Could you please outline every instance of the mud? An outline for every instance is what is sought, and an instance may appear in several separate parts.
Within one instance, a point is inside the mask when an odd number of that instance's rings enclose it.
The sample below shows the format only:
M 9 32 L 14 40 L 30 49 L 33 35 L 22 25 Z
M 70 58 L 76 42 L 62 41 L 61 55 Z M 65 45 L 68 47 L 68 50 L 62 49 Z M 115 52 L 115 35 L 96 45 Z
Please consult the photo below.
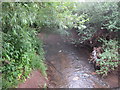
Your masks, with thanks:
M 45 84 L 47 85 L 48 81 L 41 73 L 40 71 L 36 70 L 34 72 L 33 70 L 29 76 L 29 78 L 27 78 L 25 82 L 20 84 L 19 84 L 18 88 L 42 88 L 46 85 Z

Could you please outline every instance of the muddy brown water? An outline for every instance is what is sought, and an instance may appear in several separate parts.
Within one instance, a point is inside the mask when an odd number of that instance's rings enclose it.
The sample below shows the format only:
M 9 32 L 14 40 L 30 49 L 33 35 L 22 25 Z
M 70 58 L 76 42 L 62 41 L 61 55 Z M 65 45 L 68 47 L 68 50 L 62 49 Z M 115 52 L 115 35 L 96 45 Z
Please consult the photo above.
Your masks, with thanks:
M 48 67 L 48 72 L 47 70 L 48 75 L 49 83 L 50 81 L 50 86 L 48 87 L 59 88 L 107 88 L 111 87 L 108 83 L 101 79 L 99 76 L 92 74 L 95 70 L 94 71 L 93 65 L 89 64 L 88 60 L 90 52 L 85 48 L 82 47 L 78 48 L 71 44 L 68 37 L 67 39 L 65 36 L 61 36 L 57 34 L 48 34 L 42 33 L 38 35 L 44 42 L 44 49 L 46 53 L 46 56 L 45 56 Z

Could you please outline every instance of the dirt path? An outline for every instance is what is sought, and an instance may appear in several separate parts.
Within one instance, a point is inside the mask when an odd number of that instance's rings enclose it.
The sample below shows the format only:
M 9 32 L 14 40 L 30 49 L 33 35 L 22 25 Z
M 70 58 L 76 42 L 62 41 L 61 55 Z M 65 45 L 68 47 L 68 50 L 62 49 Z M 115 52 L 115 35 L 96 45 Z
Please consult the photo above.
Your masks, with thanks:
M 111 86 L 99 77 L 95 75 L 92 74 L 94 71 L 93 65 L 89 64 L 88 61 L 89 51 L 84 48 L 79 48 L 79 49 L 72 45 L 66 38 L 66 37 L 55 34 L 51 34 L 47 35 L 43 33 L 39 34 L 39 36 L 43 41 L 44 41 L 46 54 L 46 59 L 48 67 L 48 78 L 50 82 L 50 87 L 59 88 L 108 88 Z M 115 83 L 117 83 L 116 81 Z

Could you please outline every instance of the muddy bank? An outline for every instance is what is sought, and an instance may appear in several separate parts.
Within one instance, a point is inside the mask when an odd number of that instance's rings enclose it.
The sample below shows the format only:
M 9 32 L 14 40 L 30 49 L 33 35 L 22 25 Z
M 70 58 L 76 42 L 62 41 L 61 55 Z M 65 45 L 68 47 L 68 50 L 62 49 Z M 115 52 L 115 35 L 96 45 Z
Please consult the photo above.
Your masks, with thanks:
M 69 40 L 68 40 L 69 38 L 64 37 L 66 36 L 62 36 L 55 34 L 50 34 L 46 35 L 45 33 L 40 33 L 39 36 L 44 42 L 45 46 L 44 47 L 46 54 L 46 62 L 48 66 L 48 69 L 47 74 L 48 72 L 49 86 L 47 87 L 62 88 L 107 88 L 114 87 L 118 86 L 118 77 L 116 76 L 111 75 L 111 78 L 107 77 L 109 78 L 104 79 L 97 75 L 94 75 L 94 71 L 93 65 L 89 64 L 88 60 L 90 52 L 85 48 L 81 47 L 78 48 L 71 44 Z
M 36 70 L 34 72 L 33 70 L 29 76 L 29 78 L 27 78 L 25 82 L 20 84 L 18 87 L 19 88 L 42 88 L 46 85 L 44 84 L 48 84 L 48 80 L 42 75 L 40 71 Z

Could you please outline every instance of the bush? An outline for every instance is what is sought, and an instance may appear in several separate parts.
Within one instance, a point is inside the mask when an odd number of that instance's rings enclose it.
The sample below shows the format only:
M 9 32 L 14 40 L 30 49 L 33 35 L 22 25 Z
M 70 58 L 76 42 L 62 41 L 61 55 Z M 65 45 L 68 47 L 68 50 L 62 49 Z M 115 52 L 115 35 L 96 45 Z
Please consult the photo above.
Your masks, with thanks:
M 120 29 L 119 26 L 120 28 L 119 20 L 120 22 L 119 17 L 119 3 L 117 2 L 91 2 L 87 3 L 79 3 L 77 4 L 77 8 L 76 13 L 77 11 L 78 15 L 84 14 L 87 16 L 85 17 L 89 19 L 89 21 L 85 22 L 85 28 L 81 29 L 81 28 L 77 30 L 79 36 L 81 36 L 79 42 L 79 43 L 83 43 L 87 40 L 91 38 L 98 30 L 108 30 L 108 32 L 112 32 L 110 31 L 116 32 Z
M 2 3 L 3 10 L 2 14 L 2 26 L 3 24 L 2 30 L 3 28 L 2 35 L 3 39 L 2 62 L 2 71 L 3 89 L 9 88 L 16 87 L 19 82 L 19 81 L 23 81 L 27 78 L 30 73 L 32 69 L 40 69 L 45 76 L 46 74 L 46 67 L 43 60 L 44 60 L 44 55 L 43 44 L 39 38 L 37 37 L 37 33 L 35 30 L 35 29 L 29 27 L 30 23 L 31 25 L 34 20 L 34 17 L 31 16 L 30 11 L 29 11 L 32 6 L 34 6 L 34 4 L 30 3 L 26 5 L 25 3 Z
M 90 3 L 79 3 L 77 4 L 77 8 L 76 13 L 77 11 L 78 15 L 85 14 L 88 19 L 90 19 L 83 25 L 86 27 L 78 29 L 77 28 L 77 33 L 80 38 L 77 41 L 77 43 L 85 43 L 89 45 L 93 48 L 95 49 L 92 53 L 95 51 L 96 52 L 96 56 L 92 55 L 92 59 L 90 60 L 94 61 L 95 65 L 100 67 L 100 70 L 95 71 L 99 74 L 107 75 L 107 73 L 113 70 L 118 67 L 119 60 L 118 57 L 118 46 L 117 42 L 118 34 L 117 36 L 118 31 L 120 28 L 119 10 L 120 6 L 120 2 L 92 2 Z M 97 49 L 101 49 L 98 47 L 101 47 L 103 51 L 104 52 L 99 52 L 101 53 L 100 55 L 98 51 L 97 53 Z M 102 38 L 103 39 L 102 42 L 102 44 L 99 40 Z M 97 60 L 93 57 L 97 57 L 98 58 Z
M 3 88 L 14 87 L 18 84 L 18 81 L 25 80 L 27 76 L 28 76 L 32 69 L 38 68 L 46 75 L 45 70 L 46 72 L 46 68 L 44 64 L 44 54 L 43 45 L 40 39 L 38 39 L 36 35 L 39 32 L 35 32 L 37 31 L 46 30 L 46 28 L 53 31 L 56 30 L 61 33 L 65 33 L 68 28 L 74 28 L 72 27 L 79 28 L 83 25 L 86 20 L 84 17 L 84 15 L 78 16 L 77 14 L 73 14 L 73 13 L 75 9 L 75 3 L 71 3 L 59 2 L 54 3 L 50 2 L 30 3 L 23 2 L 19 3 L 9 3 L 5 2 L 3 3 L 2 4 L 2 24 L 3 44 L 2 63 L 3 63 L 2 68 L 3 84 Z
M 99 57 L 96 61 L 96 65 L 100 66 L 100 70 L 95 71 L 99 74 L 107 75 L 108 73 L 109 72 L 116 69 L 117 68 L 119 63 L 120 63 L 120 61 L 118 57 L 119 53 L 118 55 L 118 41 L 114 40 L 108 40 L 110 41 L 105 40 L 101 40 L 105 43 L 102 45 L 102 48 L 103 52 L 97 56 Z

